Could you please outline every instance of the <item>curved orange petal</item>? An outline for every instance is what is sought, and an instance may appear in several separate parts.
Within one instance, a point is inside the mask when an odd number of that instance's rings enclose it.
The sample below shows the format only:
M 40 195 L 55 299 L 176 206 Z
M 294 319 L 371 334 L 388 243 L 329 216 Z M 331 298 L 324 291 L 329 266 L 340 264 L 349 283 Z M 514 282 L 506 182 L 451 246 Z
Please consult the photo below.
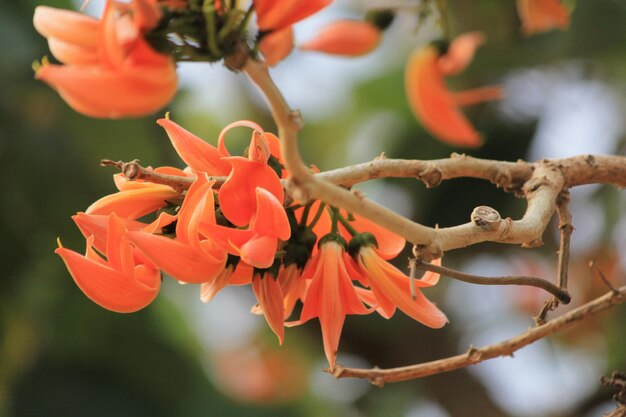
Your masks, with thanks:
M 142 232 L 129 231 L 126 237 L 149 259 L 160 269 L 177 280 L 189 283 L 202 283 L 214 279 L 225 267 L 227 257 L 225 252 L 215 252 L 211 253 L 195 250 L 191 247 L 177 240 Z
M 257 15 L 257 21 L 259 28 L 263 31 L 276 30 L 284 28 L 293 24 L 317 12 L 332 3 L 332 0 L 308 0 L 304 1 L 298 0 L 254 0 L 254 8 Z
M 472 60 L 476 50 L 485 42 L 485 35 L 481 32 L 475 31 L 462 34 L 456 37 L 450 44 L 445 54 L 440 57 L 438 61 L 438 67 L 442 74 L 449 75 L 457 74 L 463 71 L 469 64 Z
M 270 192 L 258 186 L 255 191 L 256 193 L 256 211 L 250 223 L 250 228 L 254 230 L 260 235 L 276 237 L 284 241 L 288 240 L 291 235 L 290 225 L 284 208 L 281 202 Z
M 448 322 L 446 316 L 418 290 L 415 294 L 415 299 L 411 297 L 409 278 L 389 264 L 378 257 L 372 247 L 361 248 L 358 261 L 368 279 L 372 292 L 380 303 L 380 307 L 385 313 L 386 318 L 392 316 L 396 307 L 415 320 L 429 327 L 440 328 Z M 415 279 L 415 286 L 430 286 L 430 282 L 423 282 Z
M 453 145 L 474 147 L 482 145 L 480 136 L 459 109 L 455 102 L 453 97 L 445 85 L 443 77 L 438 67 L 439 54 L 434 47 L 430 46 L 413 53 L 409 59 L 406 70 L 405 78 L 407 97 L 411 108 L 424 127 L 440 140 Z
M 143 188 L 133 189 L 122 191 L 102 197 L 91 205 L 86 210 L 86 214 L 108 214 L 114 212 L 120 217 L 135 219 L 155 211 L 156 210 L 167 205 L 167 201 L 175 199 L 179 196 L 178 192 L 168 186 L 156 184 L 152 184 Z
M 252 238 L 239 247 L 239 255 L 244 262 L 256 268 L 262 269 L 271 267 L 274 264 L 275 256 L 278 246 L 278 241 L 276 237 L 257 235 Z
M 96 65 L 98 62 L 98 54 L 97 49 L 85 47 L 61 40 L 60 39 L 52 37 L 48 39 L 48 45 L 53 56 L 62 63 L 76 65 Z
M 232 129 L 236 127 L 246 127 L 250 128 L 263 135 L 264 133 L 263 129 L 259 125 L 254 122 L 247 120 L 241 120 L 229 124 L 222 129 L 218 137 L 218 143 L 217 147 L 220 154 L 225 157 L 231 156 L 225 144 L 226 134 Z
M 284 313 L 283 296 L 279 284 L 275 278 L 266 274 L 263 278 L 256 276 L 252 282 L 252 289 L 259 303 L 259 307 L 263 313 L 268 324 L 278 338 L 280 346 L 284 340 Z
M 46 6 L 36 6 L 33 21 L 35 29 L 42 35 L 47 38 L 55 38 L 61 41 L 78 46 L 90 49 L 96 48 L 98 43 L 98 30 L 100 22 L 96 19 L 90 16 L 80 13 L 68 10 L 59 9 Z
M 225 217 L 236 226 L 244 226 L 248 224 L 256 211 L 256 188 L 260 187 L 268 191 L 272 194 L 282 203 L 284 197 L 284 193 L 282 185 L 275 171 L 266 164 L 248 160 L 242 157 L 230 157 L 226 159 L 232 164 L 232 170 L 227 179 L 221 187 L 219 193 L 219 203 Z
M 263 55 L 267 64 L 271 67 L 275 66 L 290 54 L 294 46 L 294 35 L 292 26 L 288 26 L 282 29 L 273 31 L 264 36 L 259 43 L 259 49 Z
M 222 160 L 217 148 L 211 145 L 174 122 L 166 118 L 161 118 L 157 122 L 160 126 L 164 128 L 178 154 L 184 162 L 196 172 L 205 172 L 211 175 L 216 175 L 225 176 L 230 172 L 231 166 L 227 161 Z
M 323 28 L 314 38 L 298 46 L 301 50 L 322 52 L 329 54 L 347 56 L 358 56 L 366 54 L 374 50 L 380 42 L 381 38 L 381 32 L 376 26 L 368 22 L 353 20 L 340 20 L 332 23 Z
M 126 275 L 100 262 L 89 259 L 75 252 L 65 248 L 59 248 L 54 251 L 62 258 L 75 282 L 85 295 L 100 306 L 115 312 L 126 313 L 137 311 L 145 307 L 154 300 L 160 288 L 160 275 L 158 271 L 144 267 L 138 270 L 136 277 Z
M 45 82 L 55 89 L 68 104 L 77 111 L 89 116 L 101 118 L 113 118 L 137 116 L 148 114 L 160 109 L 172 99 L 177 89 L 177 79 L 173 62 L 161 67 L 148 67 L 132 73 L 126 73 L 107 69 L 100 66 L 60 66 L 51 64 L 43 65 L 36 73 L 36 78 Z
M 277 278 L 277 280 L 280 285 L 281 291 L 283 295 L 284 309 L 284 319 L 288 318 L 292 313 L 296 303 L 299 300 L 303 300 L 306 288 L 306 280 L 302 278 L 301 273 L 296 264 L 292 264 L 280 268 Z
M 234 268 L 232 266 L 228 266 L 223 270 L 213 279 L 209 281 L 202 283 L 200 289 L 200 298 L 202 302 L 206 303 L 213 299 L 217 293 L 229 284 Z

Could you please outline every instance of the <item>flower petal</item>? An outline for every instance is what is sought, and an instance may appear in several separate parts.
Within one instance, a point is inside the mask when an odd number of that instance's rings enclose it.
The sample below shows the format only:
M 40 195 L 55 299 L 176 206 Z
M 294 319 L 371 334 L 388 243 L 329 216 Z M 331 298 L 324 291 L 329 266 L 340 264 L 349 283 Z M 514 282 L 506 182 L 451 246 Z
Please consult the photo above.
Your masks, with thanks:
M 424 127 L 440 140 L 453 145 L 475 147 L 480 146 L 482 142 L 477 132 L 460 111 L 452 95 L 447 89 L 441 72 L 438 67 L 439 54 L 435 48 L 430 46 L 413 53 L 409 59 L 405 77 L 407 97 L 412 110 Z
M 254 0 L 254 6 L 257 17 L 257 21 L 259 28 L 263 31 L 276 30 L 284 28 L 293 24 L 317 12 L 332 3 L 332 0 L 308 0 L 304 1 L 298 0 Z
M 65 248 L 58 248 L 55 252 L 62 258 L 77 285 L 85 294 L 89 298 L 97 304 L 112 311 L 123 313 L 133 312 L 142 309 L 151 303 L 158 293 L 160 286 L 160 273 L 156 270 L 143 269 L 139 274 L 140 281 L 114 270 L 108 266 L 85 257 L 75 252 Z
M 236 226 L 245 226 L 250 222 L 257 209 L 256 205 L 256 188 L 260 187 L 268 191 L 272 194 L 282 203 L 284 196 L 283 187 L 275 171 L 266 164 L 248 160 L 242 157 L 230 157 L 226 159 L 232 164 L 232 170 L 229 176 L 225 182 L 221 187 L 219 193 L 219 202 L 223 213 L 226 218 Z
M 196 172 L 205 172 L 211 175 L 227 176 L 232 166 L 226 161 L 222 160 L 217 148 L 211 145 L 167 118 L 157 120 L 157 124 L 164 128 L 177 152 L 183 161 Z
M 281 240 L 285 241 L 289 239 L 291 235 L 290 225 L 284 208 L 282 204 L 273 194 L 261 187 L 256 187 L 256 211 L 250 223 L 250 228 L 254 230 L 260 235 L 276 237 Z
M 263 278 L 257 276 L 253 279 L 252 284 L 253 291 L 259 303 L 259 306 L 265 317 L 268 324 L 279 340 L 279 344 L 282 345 L 284 338 L 284 313 L 283 296 L 279 284 L 275 278 L 266 274 Z
M 160 269 L 179 281 L 190 283 L 200 283 L 212 280 L 224 269 L 227 257 L 224 251 L 216 251 L 211 253 L 195 250 L 189 246 L 177 240 L 142 232 L 128 232 L 126 237 Z
M 321 52 L 334 55 L 349 56 L 358 56 L 366 54 L 374 50 L 380 42 L 381 38 L 381 32 L 376 26 L 368 22 L 353 20 L 338 20 L 324 27 L 314 38 L 299 46 L 301 50 Z
M 293 49 L 294 45 L 294 35 L 292 26 L 288 26 L 282 29 L 273 31 L 264 36 L 259 43 L 259 49 L 263 55 L 267 64 L 271 67 L 275 66 L 289 55 Z

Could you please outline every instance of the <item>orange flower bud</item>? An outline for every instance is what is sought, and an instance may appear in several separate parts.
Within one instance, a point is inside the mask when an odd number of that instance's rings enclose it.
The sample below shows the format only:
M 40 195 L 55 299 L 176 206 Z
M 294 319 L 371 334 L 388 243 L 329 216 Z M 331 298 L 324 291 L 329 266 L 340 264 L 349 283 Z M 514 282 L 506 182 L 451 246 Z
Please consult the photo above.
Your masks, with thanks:
M 328 54 L 348 56 L 357 56 L 367 54 L 377 47 L 381 38 L 381 32 L 377 27 L 370 23 L 361 21 L 349 20 L 341 20 L 332 23 L 321 30 L 316 37 L 298 47 L 302 50 L 323 52 Z
M 560 29 L 564 30 L 568 28 L 570 19 L 570 11 L 558 0 L 517 0 L 517 6 L 519 15 L 522 22 L 522 31 L 527 35 L 531 35 L 535 33 L 545 32 L 554 29 Z

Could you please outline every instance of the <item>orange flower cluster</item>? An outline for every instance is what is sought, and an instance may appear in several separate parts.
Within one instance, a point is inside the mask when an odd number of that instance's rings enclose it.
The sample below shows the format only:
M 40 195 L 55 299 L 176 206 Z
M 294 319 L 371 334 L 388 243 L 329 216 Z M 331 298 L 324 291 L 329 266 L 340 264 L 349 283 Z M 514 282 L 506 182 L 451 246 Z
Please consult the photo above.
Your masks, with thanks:
M 157 173 L 196 178 L 184 195 L 169 186 L 142 181 L 129 181 L 122 173 L 114 176 L 118 192 L 102 198 L 73 218 L 88 242 L 85 256 L 61 246 L 55 251 L 64 261 L 76 283 L 87 296 L 99 305 L 116 312 L 133 312 L 150 304 L 159 292 L 162 272 L 181 282 L 200 285 L 201 299 L 206 302 L 227 285 L 251 285 L 259 304 L 252 310 L 263 315 L 282 344 L 284 337 L 285 320 L 289 320 L 297 301 L 303 302 L 302 312 L 298 320 L 287 322 L 290 327 L 317 317 L 320 321 L 327 359 L 333 369 L 345 316 L 351 314 L 367 314 L 375 311 L 388 319 L 398 309 L 427 326 L 438 328 L 447 322 L 445 315 L 413 287 L 428 287 L 437 283 L 438 275 L 428 273 L 422 279 L 412 280 L 386 261 L 398 255 L 405 245 L 404 239 L 365 219 L 351 216 L 317 202 L 284 207 L 284 194 L 281 179 L 288 176 L 281 163 L 278 138 L 252 122 L 242 121 L 227 126 L 218 137 L 218 146 L 214 147 L 165 117 L 157 122 L 167 133 L 174 147 L 187 166 L 184 170 L 170 167 L 155 168 Z M 231 156 L 225 143 L 227 131 L 240 125 L 254 130 L 246 156 Z M 156 219 L 148 224 L 137 219 L 154 214 Z M 219 187 L 213 177 L 226 177 Z
M 158 24 L 161 14 L 156 0 L 134 0 L 130 3 L 108 0 L 101 20 L 80 13 L 43 6 L 35 8 L 34 25 L 38 32 L 47 38 L 51 52 L 63 65 L 50 64 L 46 60 L 36 68 L 36 77 L 56 89 L 66 102 L 77 111 L 92 117 L 113 118 L 142 115 L 156 111 L 172 99 L 177 89 L 177 78 L 173 58 L 155 52 L 144 39 L 144 34 Z

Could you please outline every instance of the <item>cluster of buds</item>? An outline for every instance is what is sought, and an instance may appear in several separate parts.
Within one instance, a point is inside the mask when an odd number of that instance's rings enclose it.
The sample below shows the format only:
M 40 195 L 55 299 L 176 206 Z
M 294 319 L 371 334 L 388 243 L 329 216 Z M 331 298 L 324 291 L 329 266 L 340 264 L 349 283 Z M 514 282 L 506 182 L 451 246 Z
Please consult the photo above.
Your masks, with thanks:
M 388 319 L 399 309 L 416 320 L 430 327 L 439 328 L 447 322 L 445 315 L 415 288 L 436 285 L 439 275 L 427 272 L 421 279 L 412 279 L 386 261 L 397 256 L 405 246 L 404 239 L 369 221 L 315 201 L 298 204 L 286 200 L 281 180 L 289 177 L 280 160 L 278 138 L 252 122 L 240 121 L 227 126 L 219 136 L 216 148 L 167 118 L 158 121 L 187 167 L 183 170 L 171 167 L 158 167 L 153 172 L 168 178 L 178 178 L 192 184 L 182 192 L 168 185 L 139 180 L 131 181 L 121 173 L 114 176 L 118 192 L 102 198 L 73 218 L 88 242 L 85 256 L 59 245 L 56 251 L 63 259 L 76 283 L 87 296 L 102 307 L 118 312 L 134 312 L 150 304 L 159 292 L 163 273 L 180 282 L 200 285 L 201 300 L 206 302 L 227 285 L 251 285 L 258 302 L 252 311 L 263 315 L 282 344 L 285 325 L 294 326 L 318 317 L 321 325 L 325 351 L 330 367 L 334 368 L 340 336 L 346 315 L 377 312 Z M 252 137 L 245 156 L 231 156 L 225 143 L 226 133 L 238 125 L 252 128 Z M 297 301 L 303 303 L 299 320 L 289 321 Z M 139 221 L 154 217 L 151 223 Z

